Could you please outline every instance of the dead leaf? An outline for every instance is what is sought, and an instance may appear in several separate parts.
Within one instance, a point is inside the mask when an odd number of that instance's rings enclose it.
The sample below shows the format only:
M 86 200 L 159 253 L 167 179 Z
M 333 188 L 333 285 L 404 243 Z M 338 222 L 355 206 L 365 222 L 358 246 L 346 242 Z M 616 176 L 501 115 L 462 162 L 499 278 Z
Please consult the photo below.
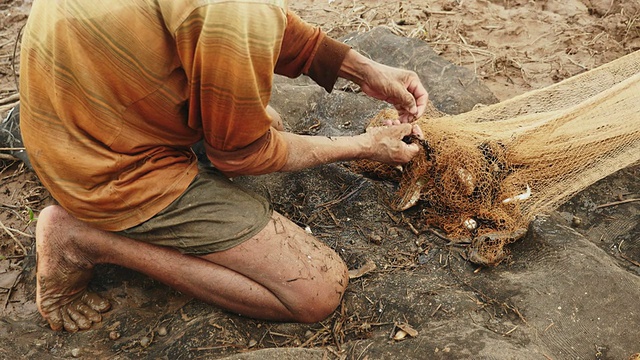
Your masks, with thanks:
M 371 260 L 367 260 L 367 261 L 364 265 L 357 269 L 355 269 L 349 270 L 349 277 L 350 279 L 354 279 L 359 278 L 369 273 L 377 268 L 376 264 Z
M 411 337 L 415 337 L 418 335 L 418 331 L 413 328 L 412 326 L 407 323 L 397 323 L 395 326 L 401 330 L 405 332 Z
M 20 271 L 12 271 L 2 274 L 0 274 L 0 288 L 7 289 L 7 290 L 14 286 L 16 280 L 20 274 Z

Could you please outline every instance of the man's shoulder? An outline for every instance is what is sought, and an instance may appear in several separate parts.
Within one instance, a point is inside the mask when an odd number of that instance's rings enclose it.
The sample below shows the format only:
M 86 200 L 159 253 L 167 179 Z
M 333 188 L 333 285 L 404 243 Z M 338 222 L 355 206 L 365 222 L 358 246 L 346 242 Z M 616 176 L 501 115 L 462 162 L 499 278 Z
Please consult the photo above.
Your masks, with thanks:
M 213 6 L 221 4 L 229 5 L 234 3 L 243 4 L 249 4 L 273 6 L 281 8 L 286 12 L 287 6 L 287 0 L 185 0 L 181 1 L 171 0 L 156 0 L 168 29 L 173 32 L 193 13 L 198 9 L 209 6 Z

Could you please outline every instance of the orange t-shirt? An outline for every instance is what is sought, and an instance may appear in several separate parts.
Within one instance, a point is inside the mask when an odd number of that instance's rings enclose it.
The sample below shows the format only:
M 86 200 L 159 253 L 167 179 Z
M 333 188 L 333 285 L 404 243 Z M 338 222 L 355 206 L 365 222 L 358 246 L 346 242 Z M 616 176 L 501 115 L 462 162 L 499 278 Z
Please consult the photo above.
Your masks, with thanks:
M 340 65 L 349 48 L 305 23 L 286 9 L 286 1 L 154 0 L 119 0 L 99 1 L 77 0 L 35 0 L 24 35 L 21 56 L 21 128 L 24 142 L 36 173 L 55 199 L 76 218 L 104 230 L 119 231 L 146 221 L 181 195 L 197 173 L 196 159 L 189 146 L 204 138 L 210 162 L 228 175 L 260 174 L 277 171 L 287 162 L 288 149 L 279 132 L 271 129 L 266 107 L 270 99 L 273 73 L 294 77 L 306 73 L 329 92 L 335 82 Z

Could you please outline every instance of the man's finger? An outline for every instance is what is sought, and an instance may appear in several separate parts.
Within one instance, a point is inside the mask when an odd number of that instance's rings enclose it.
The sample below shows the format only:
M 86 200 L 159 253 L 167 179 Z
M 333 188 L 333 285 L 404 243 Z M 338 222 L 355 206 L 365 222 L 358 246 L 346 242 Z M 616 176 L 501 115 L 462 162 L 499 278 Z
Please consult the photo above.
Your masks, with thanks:
M 410 124 L 404 123 L 393 127 L 397 129 L 397 133 L 399 138 L 402 138 L 406 136 L 411 134 L 413 130 L 412 129 L 413 126 Z
M 412 134 L 416 136 L 420 139 L 423 140 L 424 138 L 424 134 L 421 128 L 418 124 L 413 124 L 412 130 Z
M 419 148 L 418 144 L 412 143 L 414 144 L 408 144 L 407 147 L 407 154 L 409 155 L 409 159 L 408 157 L 407 162 L 409 161 L 418 154 L 420 149 Z
M 413 114 L 403 111 L 402 112 L 398 112 L 400 113 L 399 120 L 400 123 L 409 123 L 413 122 L 416 118 Z
M 416 107 L 416 112 L 412 114 L 417 118 L 422 116 L 426 108 L 429 98 L 428 93 L 418 78 L 412 79 L 408 87 L 408 91 L 412 93 L 412 94 L 415 99 Z
M 398 105 L 396 103 L 396 108 L 401 114 L 401 121 L 405 122 L 413 116 L 417 115 L 418 109 L 414 96 L 408 89 L 403 87 L 399 92 L 398 95 L 400 96 Z

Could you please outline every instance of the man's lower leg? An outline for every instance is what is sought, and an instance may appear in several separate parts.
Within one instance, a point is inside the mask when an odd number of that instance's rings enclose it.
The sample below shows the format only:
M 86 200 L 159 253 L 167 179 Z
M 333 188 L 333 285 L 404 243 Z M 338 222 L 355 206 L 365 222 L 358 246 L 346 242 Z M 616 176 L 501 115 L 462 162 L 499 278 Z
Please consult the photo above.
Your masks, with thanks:
M 41 211 L 36 232 L 38 264 L 37 306 L 54 330 L 64 328 L 69 331 L 88 328 L 92 323 L 100 321 L 100 313 L 109 309 L 108 302 L 86 291 L 86 286 L 91 277 L 94 263 L 111 263 L 127 267 L 146 274 L 178 290 L 231 311 L 255 318 L 286 321 L 317 321 L 326 316 L 337 306 L 347 283 L 346 268 L 336 254 L 319 244 L 309 244 L 296 240 L 300 229 L 294 230 L 295 234 L 284 234 L 289 242 L 282 241 L 267 228 L 257 236 L 233 249 L 208 255 L 202 258 L 181 254 L 175 250 L 135 241 L 115 234 L 94 229 L 78 221 L 61 208 L 54 206 Z M 281 242 L 286 244 L 280 251 L 285 263 L 255 265 L 269 249 L 277 248 Z M 237 264 L 239 270 L 228 264 L 234 263 L 241 257 L 246 263 L 247 272 L 242 273 L 243 264 Z M 288 273 L 289 269 L 308 272 L 304 279 Z M 322 262 L 328 253 L 327 265 L 317 266 Z M 317 311 L 305 311 L 305 305 Z M 294 253 L 288 249 L 297 249 Z

